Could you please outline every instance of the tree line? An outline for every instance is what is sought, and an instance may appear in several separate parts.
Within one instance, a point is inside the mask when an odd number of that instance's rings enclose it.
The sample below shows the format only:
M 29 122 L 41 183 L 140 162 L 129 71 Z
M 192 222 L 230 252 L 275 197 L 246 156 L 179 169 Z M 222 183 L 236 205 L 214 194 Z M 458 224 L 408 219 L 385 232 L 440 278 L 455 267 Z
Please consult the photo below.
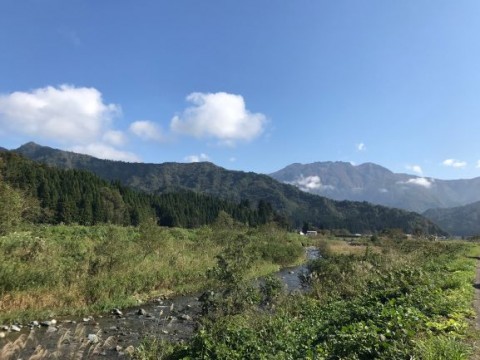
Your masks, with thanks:
M 5 214 L 10 218 L 21 217 L 33 223 L 94 225 L 101 223 L 109 223 L 127 226 L 136 226 L 148 219 L 155 218 L 159 225 L 173 227 L 196 227 L 213 223 L 222 210 L 237 221 L 253 226 L 264 224 L 273 220 L 286 221 L 277 215 L 270 204 L 262 200 L 254 204 L 247 200 L 237 203 L 186 190 L 173 193 L 157 194 L 147 194 L 121 185 L 119 181 L 110 182 L 102 179 L 90 172 L 81 170 L 63 170 L 28 160 L 17 154 L 4 152 L 0 154 L 0 199 Z M 9 203 L 16 204 L 6 208 Z M 0 221 L 6 222 L 2 218 L 0 213 Z

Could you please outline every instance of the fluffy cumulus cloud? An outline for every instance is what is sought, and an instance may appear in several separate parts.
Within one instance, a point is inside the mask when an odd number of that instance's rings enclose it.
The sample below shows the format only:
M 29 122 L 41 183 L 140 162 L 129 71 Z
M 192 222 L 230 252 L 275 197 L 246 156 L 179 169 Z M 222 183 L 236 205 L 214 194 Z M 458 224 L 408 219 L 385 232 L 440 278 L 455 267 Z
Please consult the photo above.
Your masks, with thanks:
M 264 129 L 266 121 L 265 115 L 248 111 L 242 96 L 223 92 L 213 93 L 201 93 L 198 92 L 188 95 L 186 99 L 191 105 L 180 114 L 174 117 L 171 121 L 170 127 L 174 132 L 199 138 L 214 138 L 219 140 L 222 144 L 233 145 L 239 141 L 249 141 L 260 135 Z
M 467 163 L 467 162 L 454 159 L 447 159 L 443 161 L 443 165 L 450 167 L 458 168 L 462 168 L 466 167 Z
M 113 118 L 121 112 L 118 105 L 104 103 L 101 93 L 94 88 L 76 87 L 68 85 L 62 85 L 58 87 L 47 87 L 33 90 L 29 92 L 16 92 L 5 95 L 0 95 L 0 125 L 13 133 L 39 137 L 46 139 L 53 139 L 57 141 L 86 143 L 96 140 L 110 125 Z
M 184 158 L 185 161 L 188 162 L 195 163 L 193 162 L 209 161 L 210 159 L 208 155 L 204 153 L 199 154 L 201 155 L 191 155 Z
M 99 90 L 89 87 L 77 87 L 70 85 L 61 85 L 57 87 L 50 86 L 25 92 L 16 92 L 0 95 L 0 126 L 3 130 L 3 134 L 7 134 L 29 136 L 32 140 L 49 141 L 59 144 L 69 144 L 69 150 L 105 159 L 129 161 L 136 161 L 140 160 L 135 154 L 118 149 L 126 144 L 127 140 L 126 135 L 121 131 L 113 130 L 113 120 L 122 113 L 119 105 L 105 103 Z
M 143 120 L 141 121 L 135 121 L 130 125 L 129 130 L 134 134 L 144 140 L 159 141 L 163 141 L 164 137 L 161 130 L 154 122 L 150 121 Z
M 423 172 L 422 168 L 418 165 L 408 165 L 407 164 L 406 169 L 414 172 L 420 175 L 424 174 L 423 173 Z
M 433 179 L 428 179 L 424 177 L 419 177 L 417 178 L 413 178 L 409 179 L 406 181 L 399 182 L 399 184 L 411 185 L 424 187 L 426 188 L 430 188 L 432 185 L 434 181 Z
M 289 183 L 292 184 L 296 186 L 302 190 L 302 191 L 311 192 L 317 190 L 330 190 L 334 188 L 333 186 L 329 185 L 323 185 L 319 176 L 313 175 L 315 176 L 309 176 L 305 177 L 302 175 L 296 179 L 292 182 Z
M 79 153 L 86 154 L 102 159 L 116 160 L 120 161 L 135 162 L 139 162 L 142 160 L 133 153 L 125 151 L 120 150 L 108 145 L 101 143 L 92 143 L 87 145 L 77 145 L 70 148 L 71 151 Z

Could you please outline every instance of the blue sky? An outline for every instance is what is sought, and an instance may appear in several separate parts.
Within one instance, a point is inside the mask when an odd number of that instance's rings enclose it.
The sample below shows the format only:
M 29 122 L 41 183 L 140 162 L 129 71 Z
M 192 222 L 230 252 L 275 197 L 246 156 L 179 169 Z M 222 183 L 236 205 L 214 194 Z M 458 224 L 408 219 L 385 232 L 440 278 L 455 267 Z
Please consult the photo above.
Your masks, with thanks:
M 480 5 L 479 1 L 407 0 L 400 1 L 254 0 L 185 0 L 165 1 L 143 0 L 2 0 L 0 4 L 0 147 L 15 148 L 28 141 L 106 158 L 151 162 L 208 160 L 226 168 L 265 173 L 276 171 L 293 162 L 348 161 L 355 163 L 375 162 L 394 171 L 446 179 L 480 177 Z

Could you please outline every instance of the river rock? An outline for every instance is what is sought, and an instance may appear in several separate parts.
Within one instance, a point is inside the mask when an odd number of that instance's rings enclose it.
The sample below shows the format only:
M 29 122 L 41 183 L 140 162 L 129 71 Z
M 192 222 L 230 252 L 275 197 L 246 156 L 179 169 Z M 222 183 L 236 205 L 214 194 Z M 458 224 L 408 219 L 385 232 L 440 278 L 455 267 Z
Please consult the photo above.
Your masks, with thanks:
M 52 333 L 58 331 L 58 328 L 52 325 L 53 326 L 49 326 L 46 331 L 48 333 Z
M 29 326 L 36 327 L 40 326 L 40 323 L 37 321 L 33 321 L 29 324 L 31 325 Z
M 143 316 L 147 315 L 147 313 L 145 309 L 141 308 L 137 311 L 137 315 L 143 315 Z
M 15 325 L 11 325 L 10 327 L 10 331 L 14 331 L 17 332 L 21 331 L 21 328 L 19 326 Z
M 95 334 L 88 334 L 87 338 L 89 342 L 93 343 L 94 344 L 98 343 L 99 341 L 99 339 L 97 335 Z
M 56 325 L 57 321 L 54 319 L 51 320 L 43 321 L 39 324 L 42 326 L 48 327 L 51 326 Z
M 117 316 L 123 316 L 123 314 L 121 310 L 117 308 L 115 308 L 112 310 L 112 314 L 116 315 Z
M 5 332 L 1 331 L 3 332 L 0 332 L 0 339 L 3 338 L 7 337 L 6 336 Z

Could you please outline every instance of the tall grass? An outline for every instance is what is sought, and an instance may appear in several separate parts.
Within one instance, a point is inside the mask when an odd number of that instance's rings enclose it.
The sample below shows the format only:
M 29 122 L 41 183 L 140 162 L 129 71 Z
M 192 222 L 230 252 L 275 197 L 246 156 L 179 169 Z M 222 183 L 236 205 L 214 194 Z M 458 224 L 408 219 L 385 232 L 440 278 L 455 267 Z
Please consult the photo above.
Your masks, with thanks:
M 302 255 L 301 244 L 296 236 L 272 228 L 252 229 L 241 227 L 225 230 L 208 227 L 193 230 L 162 228 L 147 223 L 138 228 L 104 225 L 91 227 L 77 226 L 43 226 L 33 227 L 28 231 L 13 233 L 0 238 L 0 321 L 25 320 L 44 314 L 70 314 L 78 312 L 110 309 L 114 307 L 131 305 L 155 296 L 196 291 L 206 286 L 206 270 L 214 266 L 216 256 L 222 252 L 226 245 L 242 236 L 248 238 L 255 256 L 250 271 L 250 276 L 256 276 L 279 266 L 294 263 Z

